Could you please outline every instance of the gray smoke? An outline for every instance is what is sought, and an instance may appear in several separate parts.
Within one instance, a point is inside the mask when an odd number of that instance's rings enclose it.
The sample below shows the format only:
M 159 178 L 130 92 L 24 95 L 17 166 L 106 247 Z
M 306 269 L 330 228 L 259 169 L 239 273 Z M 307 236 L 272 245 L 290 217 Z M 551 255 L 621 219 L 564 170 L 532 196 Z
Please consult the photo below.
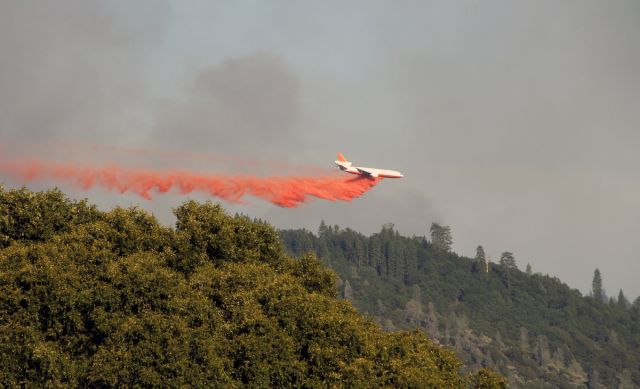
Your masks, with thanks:
M 0 4 L 0 141 L 44 142 L 57 139 L 93 142 L 109 141 L 125 137 L 139 125 L 143 105 L 139 103 L 146 99 L 142 74 L 146 62 L 144 49 L 158 40 L 162 34 L 161 20 L 164 19 L 161 2 L 137 1 L 135 6 L 127 5 L 126 10 L 136 16 L 135 21 L 126 20 L 121 13 L 124 2 L 108 4 L 100 1 L 77 0 L 58 2 L 26 1 L 5 1 Z M 154 10 L 150 16 L 138 11 L 152 5 Z
M 164 102 L 158 111 L 157 126 L 154 132 L 154 141 L 163 143 L 168 147 L 192 151 L 206 151 L 214 155 L 219 153 L 249 156 L 256 154 L 268 155 L 270 151 L 281 151 L 292 145 L 290 140 L 294 134 L 293 129 L 299 114 L 299 82 L 297 76 L 279 56 L 266 53 L 258 53 L 236 58 L 230 58 L 200 70 L 188 84 L 186 95 L 182 100 Z

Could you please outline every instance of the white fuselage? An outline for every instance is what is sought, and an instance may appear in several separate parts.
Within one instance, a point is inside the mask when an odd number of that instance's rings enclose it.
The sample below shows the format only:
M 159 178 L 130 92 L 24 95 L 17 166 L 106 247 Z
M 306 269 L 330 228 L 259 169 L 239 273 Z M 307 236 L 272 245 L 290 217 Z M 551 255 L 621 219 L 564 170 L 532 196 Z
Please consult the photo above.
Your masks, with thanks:
M 401 178 L 405 176 L 397 171 L 381 169 L 365 167 L 353 166 L 351 162 L 347 161 L 338 161 L 340 160 L 334 162 L 341 170 L 351 174 L 360 175 L 375 178 L 379 177 L 388 178 Z

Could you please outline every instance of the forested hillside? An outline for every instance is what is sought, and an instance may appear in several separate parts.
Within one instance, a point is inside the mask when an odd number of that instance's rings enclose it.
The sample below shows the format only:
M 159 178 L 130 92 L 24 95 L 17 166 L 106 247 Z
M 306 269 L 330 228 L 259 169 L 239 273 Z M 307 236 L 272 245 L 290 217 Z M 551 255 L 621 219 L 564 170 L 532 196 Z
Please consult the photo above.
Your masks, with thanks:
M 449 227 L 436 224 L 431 226 L 431 237 L 405 237 L 398 234 L 390 224 L 383 226 L 380 232 L 367 237 L 350 229 L 342 229 L 322 223 L 317 234 L 304 230 L 281 230 L 287 251 L 295 255 L 313 251 L 339 274 L 340 293 L 363 313 L 370 316 L 388 330 L 420 328 L 442 344 L 453 348 L 469 369 L 489 366 L 509 377 L 511 386 L 526 388 L 586 387 L 629 388 L 640 387 L 640 298 L 631 305 L 621 292 L 617 300 L 603 301 L 603 291 L 595 290 L 596 298 L 582 295 L 556 278 L 518 269 L 514 255 L 508 252 L 503 253 L 499 263 L 489 263 L 481 246 L 475 259 L 462 257 L 450 251 L 452 237 Z M 593 286 L 598 289 L 597 278 Z
M 503 379 L 486 368 L 466 377 L 459 373 L 460 361 L 451 352 L 433 343 L 421 331 L 384 333 L 377 325 L 359 315 L 349 302 L 336 299 L 335 274 L 321 265 L 312 255 L 294 259 L 286 257 L 277 232 L 267 224 L 225 214 L 217 204 L 188 202 L 176 209 L 177 222 L 175 228 L 161 226 L 152 215 L 135 208 L 102 212 L 85 202 L 70 201 L 58 191 L 32 193 L 26 190 L 0 190 L 0 386 L 13 387 L 350 387 L 392 386 L 397 387 L 479 388 L 504 387 Z

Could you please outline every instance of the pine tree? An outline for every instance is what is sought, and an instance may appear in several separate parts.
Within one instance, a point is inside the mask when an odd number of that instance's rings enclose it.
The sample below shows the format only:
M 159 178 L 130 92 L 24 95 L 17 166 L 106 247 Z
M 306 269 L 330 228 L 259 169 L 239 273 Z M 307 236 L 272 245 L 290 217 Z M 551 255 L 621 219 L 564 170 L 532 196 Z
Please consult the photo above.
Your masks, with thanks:
M 632 305 L 631 304 L 632 315 L 635 320 L 640 321 L 640 297 L 637 297 L 634 301 Z
M 444 226 L 437 223 L 432 223 L 430 230 L 431 234 L 432 242 L 433 246 L 438 250 L 442 252 L 448 252 L 451 250 L 451 246 L 453 242 L 451 234 L 451 230 L 449 226 Z
M 399 279 L 404 279 L 405 263 L 404 258 L 402 254 L 402 248 L 392 231 L 389 236 L 387 236 L 384 246 L 384 256 L 386 260 L 388 274 Z
M 499 264 L 503 268 L 505 275 L 505 283 L 508 289 L 512 288 L 511 287 L 512 279 L 512 274 L 517 268 L 514 256 L 511 252 L 503 252 L 500 259 Z
M 323 237 L 325 237 L 329 232 L 330 234 L 330 227 L 327 226 L 324 220 L 321 220 L 321 222 L 318 231 L 318 236 L 322 238 Z
M 628 308 L 630 304 L 626 297 L 625 296 L 622 289 L 620 289 L 617 302 L 618 307 L 625 309 L 627 309 Z
M 418 262 L 417 251 L 414 245 L 406 245 L 403 251 L 404 261 L 405 259 L 404 268 L 404 281 L 406 285 L 414 285 L 418 280 Z
M 402 247 L 397 243 L 398 234 L 394 229 L 393 223 L 385 223 L 377 237 L 379 239 L 382 256 L 383 265 L 380 274 L 384 276 L 393 276 L 402 279 L 404 272 L 404 259 L 402 255 Z
M 517 269 L 517 267 L 515 259 L 513 253 L 509 252 L 503 252 L 501 255 L 500 262 L 499 262 L 501 266 L 502 266 L 506 269 L 511 270 Z
M 602 279 L 601 274 L 598 268 L 596 268 L 594 272 L 594 274 L 592 284 L 592 295 L 595 300 L 601 302 L 605 302 L 605 294 L 602 285 Z
M 369 258 L 369 264 L 376 269 L 376 271 L 379 276 L 386 275 L 387 270 L 386 269 L 385 263 L 382 251 L 381 242 L 379 235 L 373 235 L 369 240 L 368 254 Z
M 527 262 L 526 270 L 526 274 L 530 276 L 531 274 L 532 276 L 532 269 L 530 264 L 528 263 Z
M 473 273 L 484 272 L 487 266 L 486 257 L 483 247 L 480 245 L 476 248 L 476 253 L 475 260 L 472 265 L 472 271 Z

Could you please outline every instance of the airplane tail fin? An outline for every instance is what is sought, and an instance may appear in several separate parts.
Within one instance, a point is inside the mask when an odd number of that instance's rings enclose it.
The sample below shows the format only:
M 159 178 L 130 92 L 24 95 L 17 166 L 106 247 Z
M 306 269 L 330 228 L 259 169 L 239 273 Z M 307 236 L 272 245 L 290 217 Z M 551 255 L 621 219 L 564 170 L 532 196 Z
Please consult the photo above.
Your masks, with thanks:
M 339 152 L 337 153 L 338 161 L 343 162 L 348 162 L 346 158 L 344 157 L 342 153 Z

